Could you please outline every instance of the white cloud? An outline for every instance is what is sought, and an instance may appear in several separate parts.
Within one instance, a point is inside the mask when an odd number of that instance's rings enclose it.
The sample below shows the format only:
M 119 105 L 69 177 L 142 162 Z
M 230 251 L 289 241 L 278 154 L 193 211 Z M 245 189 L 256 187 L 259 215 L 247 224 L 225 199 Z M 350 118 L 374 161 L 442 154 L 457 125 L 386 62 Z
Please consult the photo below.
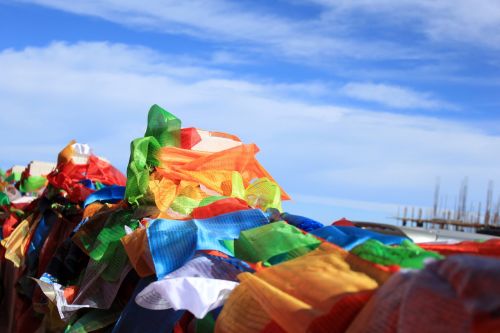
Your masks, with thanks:
M 342 35 L 347 28 L 339 22 L 323 22 L 319 16 L 308 19 L 293 19 L 279 13 L 247 6 L 237 2 L 223 1 L 194 1 L 150 0 L 139 2 L 131 0 L 107 0 L 95 1 L 75 0 L 71 1 L 57 0 L 20 0 L 20 2 L 32 3 L 77 14 L 94 16 L 114 22 L 140 29 L 148 29 L 161 32 L 192 36 L 196 38 L 223 43 L 231 42 L 233 47 L 254 51 L 258 49 L 258 53 L 272 53 L 281 57 L 296 59 L 312 58 L 323 61 L 325 56 L 330 57 L 347 56 L 352 59 L 413 59 L 422 57 L 422 53 L 414 48 L 399 45 L 390 41 L 376 41 L 356 40 Z
M 377 103 L 394 108 L 398 108 L 405 109 L 409 108 L 414 109 L 454 109 L 455 107 L 449 103 L 436 99 L 429 93 L 421 93 L 408 88 L 394 85 L 368 83 L 350 82 L 340 89 L 340 93 L 353 98 Z
M 397 25 L 401 28 L 406 29 L 410 28 L 418 33 L 422 33 L 434 41 L 446 44 L 450 42 L 462 42 L 490 47 L 498 50 L 500 43 L 500 2 L 496 0 L 482 0 L 478 1 L 462 0 L 444 0 L 440 1 L 430 0 L 380 0 L 376 1 L 366 0 L 312 0 L 310 1 L 322 5 L 326 11 L 322 17 L 327 17 L 326 21 L 337 20 L 342 17 L 348 18 L 350 13 L 367 14 L 377 17 L 382 24 Z
M 131 0 L 72 1 L 58 0 L 19 0 L 24 2 L 37 4 L 78 14 L 94 16 L 114 22 L 138 28 L 192 36 L 206 40 L 214 40 L 220 43 L 231 42 L 238 46 L 259 46 L 261 51 L 278 53 L 290 57 L 329 57 L 347 56 L 352 59 L 412 59 L 433 58 L 432 52 L 420 43 L 410 44 L 391 38 L 391 34 L 369 34 L 374 25 L 385 27 L 387 31 L 397 30 L 423 37 L 423 41 L 431 41 L 441 45 L 447 45 L 451 42 L 464 42 L 498 49 L 500 44 L 500 2 L 493 0 L 472 1 L 468 0 L 383 0 L 379 1 L 363 0 L 311 0 L 305 2 L 320 4 L 318 14 L 300 18 L 287 16 L 270 8 L 266 9 L 223 0 L 195 1 L 151 0 L 138 2 Z M 361 15 L 367 15 L 360 20 Z
M 91 144 L 96 152 L 124 168 L 128 159 L 130 139 L 143 135 L 146 123 L 146 110 L 156 102 L 180 117 L 185 125 L 234 133 L 247 142 L 256 142 L 262 150 L 258 158 L 289 192 L 312 196 L 344 198 L 348 200 L 374 202 L 414 203 L 423 204 L 431 200 L 434 177 L 439 176 L 453 187 L 466 175 L 472 183 L 481 184 L 491 178 L 500 185 L 500 156 L 494 153 L 500 149 L 500 137 L 486 134 L 471 124 L 442 120 L 431 117 L 403 115 L 313 103 L 297 91 L 313 94 L 325 92 L 321 82 L 274 83 L 267 81 L 242 79 L 213 67 L 187 65 L 184 61 L 143 48 L 117 44 L 84 42 L 75 44 L 56 43 L 40 48 L 27 48 L 19 51 L 7 50 L 0 52 L 0 120 L 2 166 L 28 161 L 31 156 L 44 160 L 54 160 L 58 151 L 72 138 Z M 479 187 L 470 197 L 482 199 L 483 190 Z M 303 211 L 304 215 L 316 216 L 314 211 Z

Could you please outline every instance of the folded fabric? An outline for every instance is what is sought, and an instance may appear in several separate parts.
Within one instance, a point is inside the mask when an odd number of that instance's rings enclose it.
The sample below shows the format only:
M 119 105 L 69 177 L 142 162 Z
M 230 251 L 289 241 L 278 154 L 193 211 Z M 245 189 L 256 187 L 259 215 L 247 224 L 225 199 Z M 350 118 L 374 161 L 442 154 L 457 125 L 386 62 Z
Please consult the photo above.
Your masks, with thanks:
M 233 291 L 226 302 L 216 323 L 216 332 L 232 332 L 239 333 L 267 331 L 274 332 L 265 328 L 279 326 L 279 331 L 292 332 L 306 332 L 314 320 L 328 313 L 336 303 L 339 295 L 365 290 L 371 290 L 377 287 L 377 282 L 366 274 L 355 270 L 345 259 L 347 253 L 331 245 L 320 247 L 303 256 L 265 269 L 254 274 L 243 273 L 238 276 L 241 282 Z
M 55 188 L 64 190 L 68 195 L 69 200 L 76 203 L 83 201 L 94 191 L 83 184 L 82 181 L 86 179 L 96 182 L 97 181 L 106 185 L 125 185 L 126 179 L 124 175 L 110 164 L 94 155 L 90 155 L 86 164 L 78 164 L 71 160 L 65 163 L 58 165 L 57 169 L 47 176 L 49 183 Z
M 125 186 L 110 185 L 112 186 L 107 186 L 89 195 L 86 199 L 83 205 L 85 207 L 97 201 L 104 202 L 109 202 L 114 203 L 123 199 L 125 192 Z
M 89 311 L 84 314 L 73 323 L 67 326 L 64 333 L 86 333 L 91 332 L 98 331 L 107 327 L 111 325 L 116 322 L 120 315 L 121 309 L 117 308 L 113 308 L 108 310 L 93 309 Z
M 65 289 L 62 285 L 45 280 L 37 279 L 36 281 L 46 296 L 56 305 L 61 319 L 68 321 L 75 312 L 83 308 L 88 308 L 109 309 L 114 300 L 123 280 L 131 269 L 130 264 L 122 269 L 118 280 L 113 282 L 108 282 L 100 277 L 107 267 L 107 264 L 99 263 L 91 260 L 86 270 L 80 287 L 73 301 L 69 302 L 65 296 Z
M 221 215 L 207 219 L 195 219 L 187 221 L 182 221 L 158 219 L 151 221 L 147 231 L 150 250 L 153 260 L 157 277 L 160 279 L 164 277 L 169 273 L 180 267 L 188 260 L 193 257 L 196 250 L 217 250 L 228 254 L 232 254 L 223 244 L 221 241 L 234 239 L 238 238 L 241 231 L 261 226 L 269 222 L 261 210 L 254 209 L 235 212 Z
M 154 266 L 150 252 L 147 237 L 146 228 L 140 226 L 140 227 L 120 239 L 123 246 L 128 257 L 130 263 L 136 272 L 140 277 L 146 277 L 154 274 L 155 272 Z
M 250 209 L 249 205 L 243 200 L 238 198 L 223 198 L 206 205 L 195 208 L 192 212 L 193 218 L 198 219 L 208 218 L 236 211 L 245 210 Z
M 0 207 L 3 206 L 8 206 L 10 205 L 10 201 L 8 196 L 4 192 L 0 191 Z
M 417 244 L 422 248 L 431 251 L 437 252 L 443 255 L 460 254 L 470 254 L 496 257 L 500 257 L 500 239 L 495 238 L 484 241 L 465 241 L 451 244 L 429 243 Z
M 327 226 L 313 230 L 311 233 L 312 234 L 344 248 L 344 249 L 349 250 L 364 242 L 369 239 L 374 239 L 379 241 L 384 244 L 393 245 L 401 244 L 405 240 L 409 240 L 408 238 L 399 236 L 386 235 L 356 227 L 344 226 L 335 226 Z
M 185 149 L 189 149 L 197 151 L 214 152 L 220 151 L 231 148 L 235 146 L 241 145 L 241 140 L 236 136 L 221 132 L 207 131 L 190 127 L 192 128 L 185 128 L 181 129 L 181 148 Z
M 135 301 L 135 299 L 138 294 L 151 283 L 157 280 L 154 276 L 150 276 L 140 280 L 135 289 L 130 299 L 114 327 L 112 333 L 147 333 L 168 332 L 172 332 L 177 321 L 181 318 L 185 311 L 176 311 L 172 309 L 162 310 L 150 310 L 140 306 Z
M 403 268 L 407 268 L 420 269 L 424 267 L 426 261 L 431 260 L 438 260 L 443 258 L 443 256 L 435 252 L 427 251 L 419 247 L 419 246 L 408 240 L 403 241 L 400 246 L 394 246 L 394 247 L 385 245 L 378 240 L 370 239 L 350 251 L 352 253 L 366 260 L 383 265 L 397 265 Z
M 498 282 L 500 278 L 500 260 L 492 258 L 464 255 L 456 255 L 429 264 L 422 271 L 412 271 L 393 275 L 375 294 L 352 323 L 347 331 L 348 333 L 365 332 L 377 333 L 406 332 L 411 333 L 424 331 L 429 333 L 448 332 L 476 332 L 483 333 L 496 332 L 500 326 L 500 297 L 500 286 Z
M 19 185 L 19 189 L 22 193 L 33 192 L 37 191 L 43 188 L 47 183 L 47 178 L 43 176 L 29 176 L 26 178 L 21 180 Z
M 265 170 L 255 157 L 260 149 L 254 144 L 243 144 L 225 150 L 212 153 L 201 152 L 173 147 L 164 147 L 159 150 L 157 156 L 160 163 L 156 172 L 163 177 L 175 181 L 184 180 L 198 183 L 220 194 L 227 195 L 231 195 L 233 177 L 233 173 L 237 172 L 241 175 L 244 185 L 247 189 L 253 179 L 265 178 L 270 182 L 277 184 L 270 174 Z M 268 187 L 265 196 L 272 201 L 276 192 L 274 188 Z M 282 200 L 287 200 L 291 198 L 280 188 L 279 194 Z
M 176 310 L 188 310 L 196 317 L 201 319 L 211 310 L 223 305 L 229 294 L 238 284 L 236 276 L 243 271 L 229 262 L 221 259 L 216 259 L 211 256 L 201 255 L 189 261 L 182 267 L 164 277 L 163 279 L 152 283 L 136 296 L 136 302 L 141 306 L 149 309 L 156 310 L 168 309 L 172 308 Z
M 298 228 L 308 232 L 311 232 L 320 228 L 324 227 L 325 226 L 321 223 L 303 216 L 288 214 L 290 213 L 283 213 L 282 215 L 281 213 L 281 218 L 288 223 L 297 227 Z
M 265 261 L 270 261 L 270 263 L 275 264 L 284 260 L 307 253 L 317 247 L 322 242 L 315 237 L 309 234 L 305 234 L 297 228 L 284 222 L 275 222 L 260 227 L 244 231 L 242 231 L 240 237 L 234 242 L 235 256 L 244 260 L 252 262 Z M 291 253 L 295 250 L 295 254 Z
M 140 294 L 136 300 L 139 305 L 148 308 L 161 304 L 161 309 L 188 310 L 196 317 L 201 319 L 211 310 L 223 305 L 229 294 L 238 284 L 237 282 L 215 279 L 211 279 L 196 277 L 184 277 L 182 278 L 171 278 L 160 286 L 156 285 L 147 290 L 148 294 Z

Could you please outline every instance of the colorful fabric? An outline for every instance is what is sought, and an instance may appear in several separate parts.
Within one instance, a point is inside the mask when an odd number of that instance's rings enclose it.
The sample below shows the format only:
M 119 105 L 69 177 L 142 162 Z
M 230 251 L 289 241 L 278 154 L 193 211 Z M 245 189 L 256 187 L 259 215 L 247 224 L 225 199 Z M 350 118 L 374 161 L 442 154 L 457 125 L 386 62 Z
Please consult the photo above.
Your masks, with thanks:
M 252 262 L 264 261 L 272 264 L 276 264 L 284 260 L 304 254 L 316 248 L 322 242 L 310 234 L 304 234 L 297 228 L 284 222 L 275 222 L 260 227 L 240 232 L 240 237 L 235 241 L 234 246 L 236 257 Z
M 498 315 L 500 308 L 500 287 L 497 280 L 500 275 L 500 260 L 482 257 L 462 255 L 449 256 L 444 260 L 431 263 L 423 270 L 396 274 L 379 289 L 361 311 L 350 326 L 347 332 L 351 333 L 360 332 L 388 333 L 393 332 L 441 332 L 492 332 L 497 330 L 500 325 L 500 319 Z
M 275 322 L 284 332 L 306 332 L 315 319 L 329 312 L 337 301 L 337 297 L 347 292 L 355 292 L 363 290 L 371 290 L 377 287 L 377 282 L 364 273 L 357 271 L 344 260 L 345 254 L 341 249 L 333 247 L 321 247 L 298 258 L 268 268 L 254 274 L 246 273 L 239 275 L 240 285 L 234 289 L 226 303 L 216 323 L 216 332 L 237 332 L 241 333 L 263 331 L 271 322 Z
M 500 242 L 496 240 L 450 244 L 414 244 L 410 239 L 361 229 L 344 218 L 329 227 L 304 216 L 282 212 L 281 201 L 290 198 L 257 160 L 258 147 L 254 144 L 245 144 L 233 135 L 193 128 L 181 129 L 181 120 L 155 104 L 150 108 L 145 136 L 132 141 L 126 178 L 107 161 L 92 154 L 90 146 L 72 141 L 59 153 L 55 170 L 49 163 L 30 164 L 16 182 L 13 168 L 4 176 L 12 178 L 12 183 L 0 181 L 0 222 L 2 238 L 0 252 L 0 331 L 10 333 L 39 332 L 248 332 L 413 332 L 417 331 L 496 332 L 499 326 L 500 301 L 498 295 Z
M 112 186 L 107 186 L 89 195 L 86 199 L 83 205 L 85 207 L 97 201 L 101 202 L 105 202 L 116 203 L 124 198 L 125 190 L 125 186 L 110 185 Z
M 140 280 L 131 296 L 129 301 L 121 314 L 112 331 L 112 333 L 119 333 L 123 332 L 132 333 L 147 333 L 168 332 L 172 332 L 176 323 L 181 318 L 185 311 L 175 311 L 171 309 L 161 310 L 149 310 L 138 305 L 135 301 L 138 294 L 151 283 L 157 280 L 153 275 Z
M 188 310 L 196 317 L 200 319 L 206 316 L 208 312 L 223 305 L 229 294 L 238 284 L 236 276 L 243 271 L 239 269 L 241 265 L 236 266 L 227 261 L 213 258 L 215 257 L 200 254 L 175 271 L 167 275 L 162 279 L 152 283 L 139 293 L 136 298 L 136 302 L 143 307 L 154 310 L 170 309 L 179 310 Z
M 446 256 L 456 254 L 469 254 L 487 256 L 496 257 L 500 257 L 500 239 L 495 238 L 480 242 L 476 241 L 465 241 L 451 244 L 429 243 L 417 244 L 422 248 L 429 251 L 434 251 Z
M 324 227 L 324 225 L 319 222 L 313 220 L 306 217 L 291 214 L 287 213 L 283 213 L 282 215 L 281 213 L 281 218 L 288 223 L 302 230 L 309 232 L 311 232 L 320 228 Z
M 437 253 L 425 250 L 408 240 L 403 241 L 400 246 L 388 246 L 374 239 L 370 239 L 352 249 L 351 252 L 364 259 L 376 263 L 384 265 L 397 265 L 403 268 L 407 268 L 420 269 L 424 267 L 426 261 L 443 259 L 443 256 Z
M 222 240 L 235 239 L 238 237 L 241 231 L 261 226 L 267 223 L 265 215 L 259 210 L 254 209 L 234 212 L 207 219 L 183 221 L 167 220 L 159 219 L 151 221 L 147 231 L 149 245 L 155 268 L 156 274 L 159 279 L 163 278 L 167 274 L 180 267 L 188 260 L 193 257 L 196 250 L 217 250 L 228 254 L 232 254 L 224 246 L 221 242 Z
M 335 226 L 326 226 L 311 231 L 312 234 L 344 248 L 350 250 L 368 240 L 373 239 L 387 245 L 399 245 L 404 241 L 409 239 L 405 237 L 391 235 L 387 235 L 368 230 L 363 229 L 352 226 Z

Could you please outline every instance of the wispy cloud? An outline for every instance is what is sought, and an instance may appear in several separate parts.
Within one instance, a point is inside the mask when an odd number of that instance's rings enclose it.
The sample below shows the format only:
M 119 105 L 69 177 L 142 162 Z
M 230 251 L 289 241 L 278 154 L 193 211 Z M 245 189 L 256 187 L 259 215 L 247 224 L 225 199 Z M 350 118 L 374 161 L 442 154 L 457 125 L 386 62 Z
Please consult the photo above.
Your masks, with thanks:
M 330 22 L 340 19 L 350 17 L 349 13 L 363 14 L 379 18 L 379 24 L 391 25 L 398 28 L 409 29 L 424 35 L 431 41 L 446 44 L 453 42 L 458 42 L 484 46 L 496 49 L 500 48 L 500 2 L 493 0 L 472 1 L 466 0 L 446 0 L 442 1 L 426 0 L 381 0 L 377 1 L 363 0 L 311 0 L 310 2 L 321 5 L 326 11 L 323 16 L 325 20 Z
M 230 43 L 235 48 L 255 51 L 257 48 L 259 54 L 271 53 L 293 59 L 313 58 L 318 59 L 341 57 L 348 57 L 352 59 L 415 59 L 423 56 L 419 50 L 387 40 L 373 40 L 368 42 L 364 39 L 346 38 L 343 34 L 347 31 L 344 23 L 323 22 L 320 15 L 311 18 L 293 19 L 279 13 L 254 6 L 250 7 L 238 2 L 223 1 L 164 1 L 152 0 L 140 2 L 129 0 L 115 1 L 111 0 L 95 1 L 76 0 L 72 1 L 56 0 L 21 0 L 21 2 L 33 3 L 78 14 L 95 16 L 103 19 L 141 29 L 148 29 L 161 32 L 185 35 L 205 40 Z
M 434 98 L 431 93 L 424 93 L 400 86 L 383 84 L 351 82 L 347 84 L 340 89 L 340 93 L 349 97 L 365 101 L 373 102 L 393 108 L 406 109 L 456 109 L 457 107 L 447 102 Z
M 114 1 L 110 0 L 95 1 L 75 0 L 71 1 L 57 0 L 20 0 L 78 14 L 96 16 L 113 22 L 143 29 L 150 29 L 162 32 L 188 35 L 207 40 L 242 42 L 266 47 L 268 52 L 274 50 L 293 57 L 314 56 L 348 56 L 352 58 L 383 59 L 413 59 L 431 56 L 435 52 L 422 49 L 422 43 L 435 43 L 448 46 L 451 42 L 463 42 L 498 49 L 500 44 L 500 3 L 495 0 L 484 0 L 477 2 L 466 0 L 384 0 L 380 1 L 360 0 L 311 0 L 301 3 L 317 4 L 319 8 L 317 14 L 292 19 L 276 11 L 272 11 L 272 7 L 261 8 L 231 1 L 170 1 L 151 0 L 139 2 L 131 0 Z M 405 44 L 387 34 L 380 35 L 365 33 L 382 26 L 403 31 L 420 40 L 415 45 Z M 300 4 L 291 1 L 291 6 Z

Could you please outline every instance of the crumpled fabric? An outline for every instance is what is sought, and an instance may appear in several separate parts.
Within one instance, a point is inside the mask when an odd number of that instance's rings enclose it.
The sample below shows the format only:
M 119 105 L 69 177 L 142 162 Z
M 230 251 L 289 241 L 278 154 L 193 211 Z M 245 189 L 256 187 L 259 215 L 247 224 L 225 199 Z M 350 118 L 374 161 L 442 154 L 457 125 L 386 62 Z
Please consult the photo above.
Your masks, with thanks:
M 87 187 L 81 182 L 87 179 L 100 182 L 106 185 L 117 185 L 124 186 L 126 182 L 125 176 L 119 171 L 106 161 L 102 160 L 92 154 L 88 159 L 87 164 L 76 164 L 71 160 L 66 163 L 58 165 L 57 169 L 47 176 L 49 183 L 56 188 L 66 191 L 68 195 L 68 199 L 72 202 L 82 202 L 95 191 Z
M 206 219 L 183 221 L 169 220 L 159 219 L 151 221 L 147 231 L 149 245 L 154 264 L 157 277 L 161 279 L 169 273 L 180 267 L 188 260 L 193 257 L 196 250 L 217 250 L 227 254 L 231 255 L 230 251 L 223 245 L 222 241 L 237 238 L 241 231 L 257 227 L 268 223 L 267 219 L 261 210 L 254 209 L 230 213 Z
M 47 183 L 47 181 L 46 177 L 40 176 L 28 176 L 20 181 L 19 188 L 20 191 L 24 193 L 29 192 L 34 192 L 39 190 L 44 187 Z
M 186 311 L 176 311 L 172 309 L 160 310 L 149 310 L 138 305 L 135 301 L 136 296 L 145 288 L 156 280 L 156 276 L 149 276 L 140 280 L 135 289 L 129 301 L 121 314 L 112 331 L 112 333 L 120 333 L 124 332 L 131 333 L 147 333 L 168 332 L 172 332 L 176 323 Z
M 456 254 L 470 254 L 496 257 L 500 257 L 500 239 L 495 238 L 484 241 L 464 241 L 456 243 L 451 244 L 429 243 L 423 243 L 417 244 L 422 248 L 429 251 L 434 251 L 446 256 Z
M 41 216 L 33 217 L 34 216 L 29 216 L 19 224 L 9 236 L 1 241 L 2 246 L 6 249 L 4 255 L 5 259 L 9 260 L 13 263 L 16 268 L 19 268 L 24 261 L 31 238 L 37 227 L 40 220 Z
M 319 229 L 324 227 L 324 225 L 319 222 L 316 221 L 303 216 L 295 215 L 287 213 L 283 213 L 282 215 L 281 213 L 281 218 L 288 223 L 302 230 L 309 232 Z
M 158 159 L 160 163 L 156 171 L 163 177 L 172 180 L 176 182 L 182 180 L 190 181 L 201 184 L 214 191 L 223 195 L 230 195 L 234 171 L 241 173 L 245 188 L 250 187 L 252 179 L 265 178 L 276 184 L 276 182 L 272 177 L 260 164 L 255 157 L 259 149 L 255 144 L 244 144 L 221 151 L 212 153 L 200 152 L 171 147 L 162 147 L 158 153 Z M 280 196 L 282 200 L 287 200 L 291 198 L 280 188 Z M 269 191 L 275 194 L 276 189 L 270 187 Z
M 235 265 L 230 261 L 208 255 L 200 254 L 177 270 L 167 275 L 162 279 L 152 283 L 137 295 L 136 302 L 143 307 L 154 310 L 172 309 L 177 310 L 188 310 L 197 318 L 202 318 L 210 311 L 223 305 L 229 294 L 238 284 L 237 275 L 245 271 L 252 271 L 249 267 L 245 270 L 242 270 L 243 265 Z
M 378 264 L 387 265 L 397 265 L 403 268 L 408 268 L 419 269 L 423 268 L 426 262 L 430 260 L 438 260 L 443 259 L 443 256 L 435 252 L 427 251 L 407 239 L 403 241 L 400 246 L 388 246 L 375 239 L 370 239 L 359 245 L 350 251 L 352 253 L 362 258 Z
M 336 226 L 332 225 L 330 226 L 326 226 L 311 231 L 311 234 L 342 247 L 348 251 L 370 239 L 373 239 L 387 245 L 400 245 L 404 240 L 410 240 L 406 237 L 387 235 L 372 231 L 352 226 Z
M 97 201 L 102 202 L 106 202 L 115 203 L 121 200 L 123 200 L 125 192 L 125 186 L 111 185 L 103 188 L 89 195 L 86 199 L 83 205 L 85 207 Z
M 238 276 L 241 282 L 239 286 L 235 288 L 229 297 L 216 323 L 216 332 L 236 332 L 240 333 L 264 331 L 273 321 L 282 331 L 291 332 L 306 332 L 315 319 L 328 313 L 337 301 L 339 296 L 347 292 L 377 289 L 378 283 L 366 273 L 359 271 L 359 267 L 355 269 L 345 260 L 346 254 L 343 250 L 328 244 L 325 245 L 305 255 L 265 269 L 254 274 L 243 273 Z
M 146 228 L 140 226 L 132 232 L 122 237 L 120 240 L 128 257 L 129 262 L 140 277 L 146 277 L 155 274 L 155 270 L 152 257 L 149 249 L 149 245 L 147 237 Z
M 246 210 L 251 208 L 244 200 L 237 198 L 223 198 L 207 205 L 198 207 L 194 209 L 191 214 L 193 218 L 198 219 L 208 218 L 233 212 L 237 211 Z
M 282 261 L 298 256 L 302 255 L 318 247 L 322 242 L 310 234 L 305 234 L 300 230 L 295 227 L 284 222 L 274 222 L 266 225 L 241 232 L 240 237 L 234 242 L 235 256 L 249 262 L 257 262 L 261 261 L 276 264 Z
M 157 166 L 159 162 L 156 156 L 158 151 L 161 147 L 168 146 L 178 147 L 180 144 L 180 133 L 181 121 L 176 117 L 167 111 L 155 104 L 150 109 L 148 113 L 148 125 L 144 137 L 135 139 L 131 143 L 131 150 L 130 157 L 127 169 L 127 184 L 125 192 L 125 196 L 129 202 L 137 205 L 140 203 L 146 203 L 151 200 L 148 196 L 149 177 L 153 167 Z
M 350 326 L 347 332 L 351 333 L 364 332 L 379 333 L 402 332 L 429 332 L 471 332 L 482 333 L 496 332 L 500 327 L 500 285 L 498 281 L 500 274 L 500 260 L 492 258 L 481 257 L 466 255 L 456 255 L 427 265 L 422 271 L 412 271 L 393 275 L 374 295 L 362 310 Z
M 131 266 L 128 265 L 121 270 L 118 280 L 110 282 L 102 279 L 101 275 L 107 267 L 107 263 L 98 263 L 91 260 L 86 269 L 81 284 L 72 302 L 69 302 L 65 295 L 65 287 L 56 282 L 52 282 L 40 279 L 36 280 L 45 295 L 55 303 L 61 319 L 68 320 L 79 310 L 85 308 L 108 309 L 110 308 L 117 294 L 123 280 L 131 269 Z
M 0 192 L 0 207 L 3 206 L 9 206 L 10 204 L 10 200 L 8 196 L 8 195 L 1 191 Z

